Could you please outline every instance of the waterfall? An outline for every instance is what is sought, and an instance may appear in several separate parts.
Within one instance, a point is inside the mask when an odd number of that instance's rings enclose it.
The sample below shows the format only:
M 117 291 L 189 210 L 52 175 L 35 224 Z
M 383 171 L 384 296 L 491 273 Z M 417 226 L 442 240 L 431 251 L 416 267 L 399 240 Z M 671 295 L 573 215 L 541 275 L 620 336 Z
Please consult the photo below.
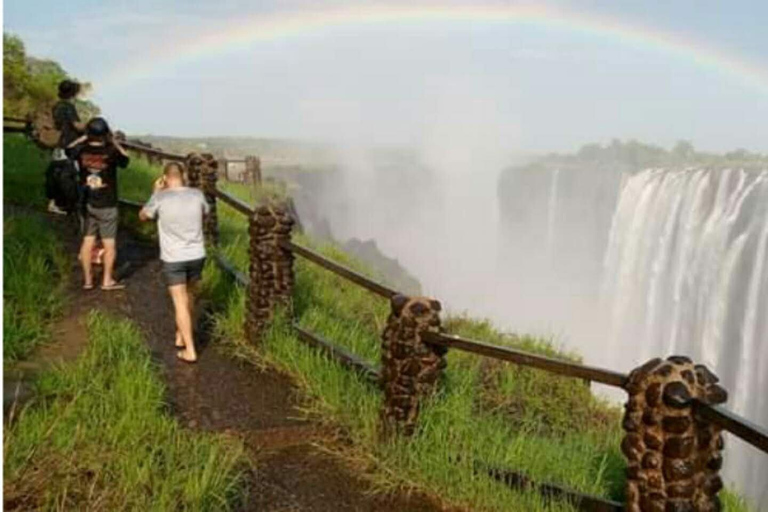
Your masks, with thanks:
M 560 172 L 560 168 L 556 168 L 552 174 L 552 176 L 548 203 L 547 220 L 547 255 L 550 262 L 552 262 L 556 252 L 556 248 L 555 244 L 556 240 L 556 230 L 558 195 L 558 180 Z
M 610 322 L 608 366 L 628 369 L 656 356 L 683 354 L 707 365 L 718 375 L 730 395 L 727 407 L 760 425 L 768 425 L 768 318 L 768 171 L 724 170 L 669 170 L 653 169 L 630 176 L 623 184 L 615 210 L 605 256 L 601 298 Z M 756 503 L 768 503 L 768 456 L 729 436 L 724 477 Z

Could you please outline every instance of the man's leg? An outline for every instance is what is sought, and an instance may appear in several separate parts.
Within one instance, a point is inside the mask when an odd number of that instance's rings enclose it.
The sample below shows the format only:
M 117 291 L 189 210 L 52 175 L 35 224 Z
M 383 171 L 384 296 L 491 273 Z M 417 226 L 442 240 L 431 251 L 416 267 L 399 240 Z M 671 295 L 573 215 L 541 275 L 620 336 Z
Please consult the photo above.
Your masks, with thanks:
M 114 208 L 106 208 L 100 211 L 99 228 L 104 251 L 102 265 L 103 263 L 103 278 L 102 285 L 104 289 L 118 289 L 123 288 L 123 285 L 119 285 L 114 278 L 114 268 L 117 254 L 116 247 L 116 241 L 118 217 L 118 211 L 116 207 Z
M 189 313 L 192 335 L 193 336 L 197 325 L 195 311 L 195 302 L 196 282 L 188 282 L 187 289 L 187 308 Z M 183 348 L 186 346 L 181 332 L 177 326 L 175 343 L 176 347 Z
M 93 287 L 92 269 L 91 260 L 92 250 L 95 243 L 95 236 L 91 235 L 86 235 L 83 239 L 80 251 L 80 259 L 83 271 L 84 279 L 84 288 L 89 289 Z
M 102 242 L 104 248 L 103 261 L 103 286 L 106 287 L 113 286 L 116 282 L 113 276 L 114 266 L 116 258 L 116 244 L 114 238 L 110 239 L 104 238 Z
M 193 335 L 192 319 L 190 313 L 189 300 L 189 296 L 186 284 L 175 284 L 168 287 L 174 306 L 177 330 L 181 335 L 182 340 L 185 345 L 184 350 L 180 350 L 178 354 L 179 358 L 189 362 L 196 361 L 197 356 L 194 344 Z

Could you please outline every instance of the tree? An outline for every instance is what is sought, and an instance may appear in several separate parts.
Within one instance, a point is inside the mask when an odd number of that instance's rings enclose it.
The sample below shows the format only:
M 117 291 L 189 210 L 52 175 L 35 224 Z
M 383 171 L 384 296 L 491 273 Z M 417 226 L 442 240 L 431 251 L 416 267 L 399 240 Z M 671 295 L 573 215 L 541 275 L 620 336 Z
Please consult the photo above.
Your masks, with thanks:
M 3 33 L 4 51 L 4 111 L 6 115 L 23 117 L 41 110 L 50 109 L 58 98 L 58 83 L 66 78 L 70 78 L 64 69 L 55 61 L 27 56 L 23 42 L 17 35 Z M 98 107 L 90 101 L 80 100 L 75 102 L 82 119 L 86 119 L 99 113 Z

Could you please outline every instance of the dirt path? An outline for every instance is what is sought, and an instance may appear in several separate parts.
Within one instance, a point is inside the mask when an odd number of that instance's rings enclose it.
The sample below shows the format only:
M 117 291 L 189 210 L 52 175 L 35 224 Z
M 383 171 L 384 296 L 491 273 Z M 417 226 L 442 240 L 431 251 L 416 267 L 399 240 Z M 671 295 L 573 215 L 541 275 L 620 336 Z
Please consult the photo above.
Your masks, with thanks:
M 322 434 L 316 425 L 304 419 L 295 406 L 297 402 L 296 390 L 288 378 L 273 371 L 262 371 L 232 358 L 204 339 L 198 363 L 191 366 L 175 358 L 172 306 L 162 283 L 156 245 L 136 240 L 123 229 L 118 240 L 118 267 L 128 287 L 123 291 L 107 292 L 96 290 L 86 293 L 79 291 L 80 271 L 74 271 L 67 315 L 57 328 L 68 332 L 66 347 L 43 349 L 59 354 L 77 354 L 85 334 L 81 318 L 91 309 L 98 308 L 129 317 L 142 328 L 154 357 L 160 362 L 168 388 L 168 400 L 172 410 L 187 428 L 226 432 L 242 437 L 255 463 L 255 472 L 250 476 L 248 501 L 243 510 L 266 511 L 430 511 L 442 509 L 426 496 L 402 494 L 376 497 L 370 493 L 370 486 L 335 457 L 317 448 L 317 443 L 322 443 Z M 68 231 L 68 247 L 78 242 Z

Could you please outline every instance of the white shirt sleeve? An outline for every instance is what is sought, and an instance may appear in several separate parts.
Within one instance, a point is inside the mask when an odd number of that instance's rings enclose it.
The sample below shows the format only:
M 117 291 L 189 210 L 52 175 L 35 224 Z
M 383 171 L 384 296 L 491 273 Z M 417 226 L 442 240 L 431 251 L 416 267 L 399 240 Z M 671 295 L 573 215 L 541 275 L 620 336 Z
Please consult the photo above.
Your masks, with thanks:
M 153 193 L 148 202 L 144 205 L 143 210 L 147 216 L 154 219 L 157 215 L 159 209 L 160 203 L 157 193 Z

